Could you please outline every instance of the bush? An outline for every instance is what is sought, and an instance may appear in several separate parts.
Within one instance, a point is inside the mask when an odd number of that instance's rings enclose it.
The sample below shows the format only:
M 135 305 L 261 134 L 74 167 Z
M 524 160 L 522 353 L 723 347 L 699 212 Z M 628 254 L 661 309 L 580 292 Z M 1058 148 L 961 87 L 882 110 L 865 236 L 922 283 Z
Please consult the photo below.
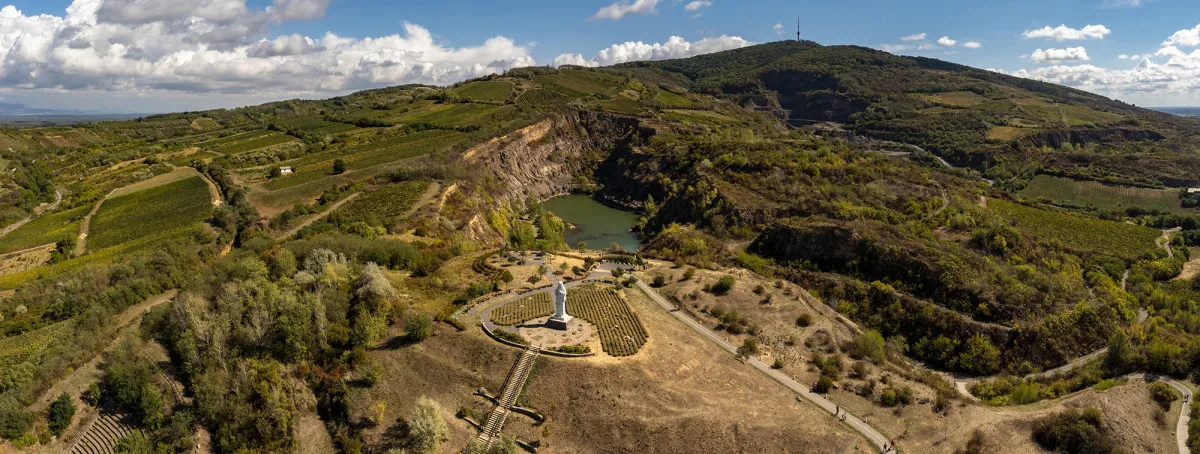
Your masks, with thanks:
M 868 359 L 878 364 L 883 363 L 886 359 L 886 354 L 885 343 L 882 335 L 877 330 L 869 329 L 855 338 L 850 347 L 849 353 L 852 358 L 859 359 Z
M 812 315 L 809 313 L 804 313 L 797 317 L 796 321 L 796 325 L 800 327 L 806 327 L 811 325 L 812 319 Z
M 422 313 L 411 316 L 408 319 L 405 326 L 406 336 L 411 342 L 420 342 L 426 339 L 431 334 L 432 326 L 432 320 L 430 316 Z
M 738 357 L 745 358 L 755 355 L 759 352 L 759 343 L 757 339 L 753 338 L 746 338 L 741 346 L 737 350 Z
M 1033 438 L 1039 445 L 1048 450 L 1071 454 L 1080 453 L 1092 453 L 1101 454 L 1113 452 L 1113 443 L 1102 424 L 1102 415 L 1100 410 L 1096 408 L 1088 408 L 1082 411 L 1071 409 L 1055 415 L 1050 415 L 1033 421 Z
M 822 394 L 828 393 L 832 389 L 833 385 L 833 379 L 827 376 L 821 376 L 813 390 L 814 392 Z
M 418 452 L 427 453 L 438 452 L 438 445 L 448 438 L 449 430 L 447 423 L 441 416 L 441 410 L 439 405 L 429 397 L 420 396 L 409 423 L 409 432 L 413 446 Z
M 898 388 L 889 386 L 882 391 L 880 395 L 880 404 L 888 407 L 892 407 L 910 404 L 912 397 L 912 392 L 910 388 L 906 386 Z
M 553 348 L 553 350 L 558 352 L 570 354 L 586 354 L 591 352 L 590 347 L 583 345 L 570 345 L 566 346 L 561 346 Z
M 681 281 L 688 281 L 694 278 L 696 273 L 696 269 L 694 268 L 688 268 L 684 273 L 682 277 Z
M 0 398 L 0 438 L 4 439 L 15 440 L 28 432 L 32 421 L 32 415 L 28 414 L 21 405 L 15 398 Z
M 1154 381 L 1148 385 L 1152 399 L 1165 411 L 1169 410 L 1172 403 L 1176 400 L 1176 396 L 1170 385 L 1168 385 L 1161 381 Z
M 149 441 L 139 433 L 135 432 L 128 435 L 117 441 L 113 448 L 114 454 L 150 454 L 154 452 Z
M 727 275 L 720 278 L 717 283 L 713 284 L 710 290 L 714 295 L 725 295 L 733 288 L 736 282 L 734 276 Z
M 771 367 L 775 369 L 781 369 L 785 366 L 781 358 L 775 358 L 775 359 Z
M 338 175 L 343 174 L 346 170 L 346 165 L 343 159 L 335 159 L 333 163 L 333 174 Z
M 653 287 L 662 287 L 666 285 L 666 280 L 665 276 L 661 275 L 654 275 L 652 282 Z
M 64 392 L 50 405 L 47 418 L 49 423 L 50 430 L 56 435 L 61 435 L 69 425 L 76 411 L 76 409 L 68 394 Z

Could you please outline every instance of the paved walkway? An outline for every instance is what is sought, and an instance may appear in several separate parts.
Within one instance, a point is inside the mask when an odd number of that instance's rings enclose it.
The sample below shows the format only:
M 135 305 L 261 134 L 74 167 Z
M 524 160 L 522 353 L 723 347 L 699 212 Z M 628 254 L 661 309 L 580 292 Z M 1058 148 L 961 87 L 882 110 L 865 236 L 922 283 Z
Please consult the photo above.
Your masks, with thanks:
M 800 396 L 833 415 L 840 411 L 839 406 L 833 403 L 821 395 L 813 392 L 808 388 L 791 377 L 753 357 L 744 361 L 748 364 L 764 373 Z M 658 304 L 686 325 L 727 351 L 736 355 L 736 347 L 724 338 L 678 310 L 642 280 L 638 279 L 637 285 L 642 291 Z M 873 446 L 884 446 L 889 443 L 889 439 L 876 429 L 858 417 L 842 409 L 840 413 L 846 416 L 843 422 L 861 434 L 870 441 Z

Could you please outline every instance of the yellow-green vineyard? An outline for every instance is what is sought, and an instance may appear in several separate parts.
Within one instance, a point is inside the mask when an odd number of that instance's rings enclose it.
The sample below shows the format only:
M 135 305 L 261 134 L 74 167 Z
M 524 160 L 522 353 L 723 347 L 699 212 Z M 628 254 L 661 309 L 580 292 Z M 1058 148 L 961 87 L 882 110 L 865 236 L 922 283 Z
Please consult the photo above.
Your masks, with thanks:
M 614 291 L 603 289 L 577 289 L 568 294 L 568 312 L 594 325 L 598 330 L 603 350 L 611 356 L 627 356 L 637 353 L 647 340 L 648 335 L 640 319 Z M 551 315 L 553 311 L 549 293 L 540 293 L 505 304 L 491 313 L 490 320 L 498 325 L 511 326 L 530 320 Z

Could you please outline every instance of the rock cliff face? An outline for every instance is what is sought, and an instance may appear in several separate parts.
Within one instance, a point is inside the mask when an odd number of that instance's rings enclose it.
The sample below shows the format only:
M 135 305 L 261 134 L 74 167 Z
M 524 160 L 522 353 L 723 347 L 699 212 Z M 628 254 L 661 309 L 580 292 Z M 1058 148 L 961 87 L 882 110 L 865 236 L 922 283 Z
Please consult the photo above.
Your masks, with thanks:
M 635 118 L 591 112 L 575 112 L 554 117 L 480 145 L 468 151 L 464 157 L 468 164 L 492 176 L 499 187 L 499 192 L 488 195 L 498 200 L 523 200 L 528 197 L 542 199 L 567 192 L 578 187 L 583 181 L 592 181 L 594 170 L 616 150 L 623 150 L 640 144 L 655 131 L 645 127 Z
M 1082 145 L 1092 143 L 1118 143 L 1128 141 L 1160 141 L 1164 139 L 1163 135 L 1155 131 L 1140 129 L 1114 128 L 1104 129 L 1077 129 L 1050 131 L 1029 135 L 1021 139 L 1023 143 L 1037 147 L 1046 146 L 1058 148 L 1067 143 L 1075 145 Z

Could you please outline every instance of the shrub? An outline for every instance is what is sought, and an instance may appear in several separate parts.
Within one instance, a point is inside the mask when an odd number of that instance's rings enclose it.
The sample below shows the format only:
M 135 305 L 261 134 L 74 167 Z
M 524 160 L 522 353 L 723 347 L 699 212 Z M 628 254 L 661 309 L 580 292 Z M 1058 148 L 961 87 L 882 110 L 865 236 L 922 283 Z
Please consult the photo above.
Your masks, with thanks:
M 688 268 L 684 273 L 682 277 L 681 281 L 688 281 L 694 278 L 696 273 L 696 269 L 694 268 Z
M 734 286 L 736 282 L 734 276 L 727 275 L 720 278 L 717 283 L 713 284 L 710 290 L 714 295 L 723 295 L 728 293 Z
M 746 358 L 755 355 L 759 352 L 759 343 L 757 339 L 753 338 L 746 338 L 741 346 L 737 350 L 737 355 L 741 358 Z
M 859 359 L 868 359 L 878 364 L 884 362 L 886 358 L 885 342 L 881 334 L 875 330 L 868 330 L 856 337 L 849 349 L 849 353 L 852 358 Z
M 906 386 L 897 388 L 889 386 L 882 391 L 880 395 L 880 404 L 888 407 L 892 407 L 910 404 L 912 397 L 912 392 L 910 388 Z
M 432 324 L 432 320 L 430 316 L 426 314 L 416 314 L 408 318 L 405 326 L 406 336 L 410 341 L 417 342 L 423 341 L 431 334 Z
M 781 369 L 785 366 L 781 358 L 775 358 L 775 359 L 771 367 L 775 369 Z
M 139 433 L 135 432 L 123 437 L 114 445 L 113 450 L 114 454 L 150 454 L 154 451 L 149 441 Z
M 570 354 L 586 354 L 591 352 L 590 347 L 583 345 L 570 345 L 566 346 L 561 346 L 553 348 L 553 350 L 558 352 Z
M 806 327 L 811 325 L 812 319 L 812 315 L 809 313 L 804 313 L 797 317 L 796 321 L 796 325 L 800 327 Z
M 420 396 L 409 423 L 409 432 L 413 447 L 420 452 L 427 453 L 437 452 L 439 444 L 448 438 L 449 430 L 447 423 L 441 416 L 441 410 L 439 405 L 429 397 Z
M 665 276 L 661 275 L 654 275 L 652 282 L 653 287 L 662 287 L 666 285 L 666 280 Z
M 1170 386 L 1161 381 L 1154 381 L 1148 385 L 1152 399 L 1165 411 L 1169 409 L 1172 403 L 1176 400 L 1176 396 Z
M 753 291 L 756 295 L 761 295 L 765 292 L 765 288 L 763 285 L 759 284 L 760 285 L 756 285 Z
M 833 384 L 833 380 L 829 377 L 825 376 L 821 376 L 817 382 L 813 390 L 814 392 L 822 394 L 828 393 L 832 388 Z
M 1082 411 L 1071 409 L 1059 414 L 1051 415 L 1033 421 L 1033 438 L 1039 445 L 1048 450 L 1072 454 L 1079 453 L 1094 453 L 1101 454 L 1113 452 L 1113 443 L 1103 426 L 1101 411 L 1096 408 L 1088 408 Z
M 339 158 L 334 160 L 332 167 L 333 174 L 338 175 L 343 174 L 346 170 L 346 166 L 345 161 Z
M 68 394 L 64 392 L 50 405 L 48 412 L 49 429 L 56 435 L 61 435 L 66 428 L 70 425 L 71 420 L 75 413 L 76 409 Z

